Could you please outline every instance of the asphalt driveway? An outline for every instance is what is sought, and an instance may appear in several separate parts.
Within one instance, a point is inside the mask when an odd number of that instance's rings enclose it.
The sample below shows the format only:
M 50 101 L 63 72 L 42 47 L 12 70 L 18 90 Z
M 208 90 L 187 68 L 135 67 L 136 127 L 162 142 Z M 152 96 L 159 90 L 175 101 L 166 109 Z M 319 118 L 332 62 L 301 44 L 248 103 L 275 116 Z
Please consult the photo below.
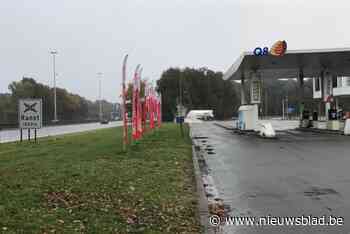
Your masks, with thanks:
M 236 226 L 224 227 L 224 233 L 350 233 L 350 137 L 338 135 L 299 132 L 294 130 L 286 130 L 279 132 L 278 139 L 264 139 L 250 135 L 238 135 L 229 130 L 217 126 L 211 122 L 206 122 L 191 125 L 193 135 L 207 137 L 207 145 L 213 148 L 213 153 L 204 156 L 220 195 L 224 201 L 230 208 L 230 216 L 248 216 L 257 217 L 274 216 L 278 217 L 285 216 L 292 216 L 311 215 L 315 217 L 328 216 L 340 217 L 344 219 L 344 226 L 270 226 L 258 227 Z

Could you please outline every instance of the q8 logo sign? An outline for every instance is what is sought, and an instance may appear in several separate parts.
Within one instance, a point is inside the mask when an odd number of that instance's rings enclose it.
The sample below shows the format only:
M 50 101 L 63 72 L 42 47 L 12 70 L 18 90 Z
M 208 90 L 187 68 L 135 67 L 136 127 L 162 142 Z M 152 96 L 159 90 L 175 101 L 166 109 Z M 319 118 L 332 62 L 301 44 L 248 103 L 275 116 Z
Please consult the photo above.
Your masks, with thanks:
M 258 47 L 256 47 L 253 52 L 255 56 L 262 56 L 269 55 L 278 56 L 283 56 L 285 53 L 287 49 L 287 45 L 286 41 L 282 40 L 284 41 L 278 41 L 275 43 L 273 45 L 270 49 L 270 51 L 268 47 L 262 47 L 264 48 Z
M 18 110 L 19 118 L 19 128 L 24 129 L 38 129 L 42 127 L 42 99 L 20 99 L 19 102 L 19 112 Z

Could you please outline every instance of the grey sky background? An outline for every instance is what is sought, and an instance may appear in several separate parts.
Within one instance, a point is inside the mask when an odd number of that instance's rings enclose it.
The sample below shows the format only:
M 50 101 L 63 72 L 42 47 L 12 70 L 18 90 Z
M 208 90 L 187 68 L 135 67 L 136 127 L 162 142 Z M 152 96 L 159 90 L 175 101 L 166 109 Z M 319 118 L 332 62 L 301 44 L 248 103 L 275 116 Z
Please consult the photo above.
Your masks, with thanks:
M 128 80 L 132 79 L 132 73 L 137 64 L 141 63 L 143 67 L 143 77 L 155 80 L 159 78 L 162 72 L 171 66 L 207 67 L 211 69 L 225 72 L 243 51 L 252 50 L 257 46 L 271 46 L 276 40 L 287 40 L 288 49 L 298 49 L 350 47 L 350 32 L 348 28 L 350 4 L 344 0 L 330 1 L 310 0 L 306 1 L 296 0 L 240 0 L 198 0 L 194 1 L 176 0 L 98 0 L 62 0 L 58 1 L 36 0 L 3 0 L 0 9 L 0 27 L 1 31 L 0 56 L 0 65 L 1 75 L 0 92 L 8 92 L 8 84 L 25 76 L 33 77 L 40 82 L 53 86 L 52 58 L 48 52 L 52 49 L 59 51 L 56 64 L 58 76 L 57 85 L 92 100 L 98 97 L 98 87 L 97 72 L 103 72 L 103 97 L 110 101 L 118 101 L 121 87 L 121 65 L 124 54 L 129 53 Z

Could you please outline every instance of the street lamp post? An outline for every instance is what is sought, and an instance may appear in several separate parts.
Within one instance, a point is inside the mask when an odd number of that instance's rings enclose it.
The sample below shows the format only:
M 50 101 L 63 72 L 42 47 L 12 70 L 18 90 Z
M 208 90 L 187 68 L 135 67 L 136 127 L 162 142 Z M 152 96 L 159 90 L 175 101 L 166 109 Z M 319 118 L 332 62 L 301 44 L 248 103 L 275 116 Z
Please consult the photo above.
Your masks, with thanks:
M 286 100 L 286 112 L 287 120 L 289 120 L 289 106 L 288 99 L 288 95 L 287 93 Z
M 59 53 L 56 51 L 51 51 L 50 53 L 52 54 L 53 58 L 53 71 L 54 87 L 54 117 L 53 122 L 58 122 L 57 115 L 57 101 L 56 84 L 56 77 L 55 62 L 56 53 L 57 54 Z
M 210 109 L 210 104 L 209 106 L 210 98 L 210 86 L 209 88 L 210 84 L 210 81 L 208 75 L 207 77 L 208 72 L 207 68 L 205 68 L 204 73 L 205 78 L 207 83 L 207 93 L 206 98 L 207 104 L 207 108 Z
M 285 111 L 284 102 L 284 100 L 285 102 L 284 97 L 282 97 L 282 120 L 286 119 L 285 118 Z
M 183 71 L 180 70 L 179 85 L 179 98 L 180 108 L 179 115 L 181 119 L 180 122 L 180 126 L 181 134 L 182 138 L 184 136 L 183 127 L 182 118 L 184 117 L 183 114 L 184 110 L 183 109 Z
M 99 119 L 101 122 L 103 118 L 102 109 L 102 83 L 101 85 L 102 81 L 102 74 L 103 73 L 99 72 L 97 74 L 99 78 Z

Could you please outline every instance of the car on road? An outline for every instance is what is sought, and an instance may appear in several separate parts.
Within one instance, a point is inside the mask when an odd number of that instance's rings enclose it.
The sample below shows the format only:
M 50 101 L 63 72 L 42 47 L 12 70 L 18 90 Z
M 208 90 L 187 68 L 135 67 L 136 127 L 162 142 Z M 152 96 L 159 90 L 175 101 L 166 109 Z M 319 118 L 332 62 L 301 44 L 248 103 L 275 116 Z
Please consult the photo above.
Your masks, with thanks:
M 102 124 L 109 124 L 109 120 L 108 119 L 104 119 L 99 122 Z

